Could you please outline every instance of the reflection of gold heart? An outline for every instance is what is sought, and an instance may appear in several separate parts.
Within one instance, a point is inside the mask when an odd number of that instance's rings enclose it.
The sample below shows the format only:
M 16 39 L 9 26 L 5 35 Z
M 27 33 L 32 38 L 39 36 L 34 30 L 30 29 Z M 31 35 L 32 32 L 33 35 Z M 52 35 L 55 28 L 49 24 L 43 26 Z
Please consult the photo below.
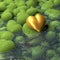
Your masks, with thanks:
M 29 16 L 26 21 L 27 25 L 31 28 L 39 32 L 41 31 L 45 24 L 45 20 L 44 16 L 40 14 L 36 14 L 35 16 Z

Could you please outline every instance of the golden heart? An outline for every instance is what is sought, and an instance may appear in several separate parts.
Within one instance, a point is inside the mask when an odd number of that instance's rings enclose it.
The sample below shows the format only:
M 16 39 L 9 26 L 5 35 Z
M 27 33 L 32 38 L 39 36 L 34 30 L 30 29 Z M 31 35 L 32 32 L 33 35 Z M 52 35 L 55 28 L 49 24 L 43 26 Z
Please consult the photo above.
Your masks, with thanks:
M 40 14 L 36 14 L 35 16 L 29 16 L 26 21 L 27 25 L 31 28 L 37 31 L 38 32 L 40 32 L 44 26 L 45 24 L 45 20 L 44 16 Z

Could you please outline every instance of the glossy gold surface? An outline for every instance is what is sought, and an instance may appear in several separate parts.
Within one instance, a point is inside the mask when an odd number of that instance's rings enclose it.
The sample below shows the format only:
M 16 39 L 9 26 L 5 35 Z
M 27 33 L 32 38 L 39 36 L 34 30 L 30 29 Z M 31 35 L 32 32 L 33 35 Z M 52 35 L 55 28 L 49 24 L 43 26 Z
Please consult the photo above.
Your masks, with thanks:
M 38 32 L 40 32 L 41 31 L 44 24 L 45 24 L 45 20 L 43 15 L 39 14 L 34 15 L 36 16 L 29 16 L 26 21 L 27 25 L 31 28 L 37 31 Z

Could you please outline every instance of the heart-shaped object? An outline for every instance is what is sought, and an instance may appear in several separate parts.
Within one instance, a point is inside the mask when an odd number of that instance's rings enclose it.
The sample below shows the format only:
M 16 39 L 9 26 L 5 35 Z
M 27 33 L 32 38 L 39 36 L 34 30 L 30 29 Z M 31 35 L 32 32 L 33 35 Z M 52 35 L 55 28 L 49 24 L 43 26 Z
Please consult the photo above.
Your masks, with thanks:
M 27 25 L 31 28 L 37 31 L 38 32 L 40 32 L 44 26 L 45 24 L 45 20 L 44 16 L 40 14 L 36 14 L 35 16 L 29 16 L 26 21 Z
M 35 16 L 39 24 L 40 30 L 40 32 L 43 28 L 45 24 L 45 17 L 44 16 L 40 14 L 36 14 Z

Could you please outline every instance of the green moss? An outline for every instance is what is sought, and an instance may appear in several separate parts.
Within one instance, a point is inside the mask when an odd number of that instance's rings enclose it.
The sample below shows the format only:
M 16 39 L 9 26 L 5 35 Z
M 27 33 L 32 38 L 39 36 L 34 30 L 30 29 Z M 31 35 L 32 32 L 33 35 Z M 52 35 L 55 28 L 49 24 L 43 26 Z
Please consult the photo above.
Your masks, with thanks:
M 32 57 L 33 59 L 37 59 L 37 58 L 41 57 L 44 51 L 43 48 L 42 50 L 40 46 L 35 46 L 37 47 L 32 47 Z
M 30 57 L 24 57 L 25 60 L 32 60 L 32 58 Z
M 12 0 L 4 0 L 4 2 L 8 5 L 14 1 Z
M 13 10 L 13 11 L 14 16 L 18 15 L 17 14 L 23 10 L 25 10 L 23 11 L 27 10 L 27 6 L 21 6 Z
M 53 2 L 52 1 L 49 1 L 45 2 L 43 5 L 42 3 L 41 9 L 44 11 L 49 9 L 53 7 Z
M 17 7 L 21 9 L 19 10 L 25 10 L 25 11 L 29 8 L 25 5 L 23 6 Z
M 4 11 L 6 8 L 6 6 L 4 2 L 0 2 L 0 11 Z
M 3 39 L 1 40 L 0 41 L 0 46 L 1 50 L 0 48 L 0 53 L 8 52 L 8 51 L 12 50 L 15 46 L 14 42 L 10 40 L 7 40 Z
M 51 22 L 50 21 L 49 28 L 48 29 L 52 31 L 59 30 L 60 22 L 56 20 Z
M 45 2 L 39 2 L 39 7 L 41 7 L 44 3 Z
M 60 41 L 60 33 L 58 33 L 57 36 L 59 43 Z
M 27 9 L 26 13 L 28 13 L 30 15 L 35 15 L 38 11 L 38 9 L 33 7 L 29 7 L 31 8 Z
M 55 50 L 57 50 L 58 54 L 60 54 L 60 47 L 59 47 Z
M 54 0 L 54 5 L 60 5 L 60 0 Z
M 56 56 L 56 52 L 53 50 L 47 50 L 46 54 L 48 58 L 49 57 L 50 58 L 54 56 L 55 54 Z
M 3 21 L 7 21 L 11 19 L 12 17 L 12 13 L 7 11 L 6 11 L 1 14 L 1 18 Z
M 6 27 L 2 27 L 1 26 L 0 31 L 2 31 L 6 30 Z
M 1 3 L 3 0 L 0 0 Z
M 42 48 L 48 49 L 49 47 L 49 43 L 45 41 L 42 41 L 40 44 Z
M 17 24 L 16 21 L 12 20 L 10 20 L 9 22 L 8 20 L 8 25 L 11 25 L 9 24 L 13 25 Z
M 10 12 L 11 14 L 13 10 L 9 8 L 8 8 L 4 11 L 6 12 Z
M 57 32 L 60 32 L 60 26 L 57 26 L 56 28 Z
M 7 30 L 11 32 L 16 32 L 21 31 L 21 27 L 22 28 L 20 24 L 17 24 L 14 20 L 10 20 L 9 22 L 8 20 L 7 26 Z
M 51 60 L 60 60 L 60 57 L 59 56 L 55 56 L 50 59 Z
M 56 37 L 56 33 L 52 31 L 48 31 L 45 37 L 46 37 L 47 40 L 50 41 L 54 40 Z
M 26 21 L 26 20 L 29 15 L 25 12 L 23 11 L 17 14 L 17 23 L 21 24 L 22 26 Z
M 25 43 L 25 40 L 23 36 L 16 36 L 15 41 L 16 43 L 23 44 Z
M 17 24 L 18 25 L 15 25 L 11 27 L 11 25 L 9 26 L 7 26 L 7 30 L 11 32 L 16 32 L 21 31 L 21 25 Z
M 45 39 L 41 36 L 39 36 L 27 42 L 32 46 L 41 45 L 41 44 L 44 40 Z M 44 43 L 43 42 L 43 44 L 44 44 Z
M 38 0 L 39 3 L 43 2 L 44 3 L 48 1 L 49 0 Z
M 48 15 L 49 18 L 52 19 L 59 19 L 60 15 L 60 10 L 54 9 L 49 9 L 45 11 L 45 14 Z
M 7 39 L 8 40 L 13 39 L 14 36 L 13 33 L 12 33 L 8 31 L 2 31 L 1 34 L 0 38 L 3 39 Z
M 6 59 L 5 54 L 1 54 L 0 52 L 0 59 Z
M 12 10 L 16 8 L 15 2 L 14 4 L 13 2 L 11 3 L 7 6 L 7 8 L 12 9 Z
M 19 7 L 20 6 L 25 6 L 25 1 L 23 0 L 15 0 L 15 4 Z M 18 5 L 18 3 L 19 3 L 19 4 Z
M 4 22 L 3 23 L 2 19 L 0 19 L 0 28 L 2 26 Z
M 19 9 L 17 8 L 13 10 L 13 15 L 15 16 L 19 13 Z
M 26 35 L 30 38 L 37 37 L 35 36 L 39 35 L 39 33 L 32 29 L 27 26 L 27 24 L 24 24 L 22 29 L 24 34 Z
M 25 2 L 22 0 L 21 0 L 18 6 L 25 6 Z
M 37 5 L 37 0 L 28 0 L 26 3 L 28 7 L 35 6 Z

